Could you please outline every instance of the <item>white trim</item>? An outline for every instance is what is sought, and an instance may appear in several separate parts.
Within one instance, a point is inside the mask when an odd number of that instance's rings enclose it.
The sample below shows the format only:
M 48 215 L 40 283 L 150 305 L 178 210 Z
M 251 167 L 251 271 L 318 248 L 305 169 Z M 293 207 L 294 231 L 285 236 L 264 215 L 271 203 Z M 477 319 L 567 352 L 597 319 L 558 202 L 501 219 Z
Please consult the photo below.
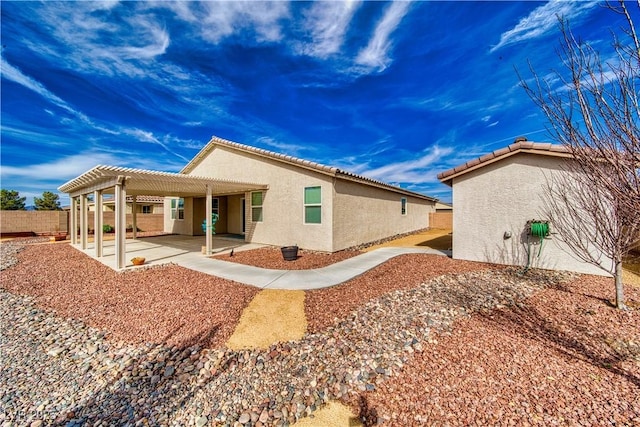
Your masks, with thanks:
M 264 222 L 264 194 L 266 194 L 262 191 L 251 191 L 250 194 L 250 208 L 251 222 L 254 223 L 259 223 Z M 253 205 L 253 194 L 256 193 L 260 193 L 261 195 L 261 204 L 259 205 Z M 260 214 L 261 219 L 256 221 L 253 217 L 253 209 L 255 208 L 259 208 L 260 210 L 261 216 Z
M 312 226 L 317 225 L 322 225 L 322 216 L 323 196 L 322 185 L 311 185 L 303 187 L 303 224 Z M 320 203 L 306 204 L 305 202 L 306 188 L 320 188 Z M 320 222 L 306 222 L 306 207 L 320 207 Z

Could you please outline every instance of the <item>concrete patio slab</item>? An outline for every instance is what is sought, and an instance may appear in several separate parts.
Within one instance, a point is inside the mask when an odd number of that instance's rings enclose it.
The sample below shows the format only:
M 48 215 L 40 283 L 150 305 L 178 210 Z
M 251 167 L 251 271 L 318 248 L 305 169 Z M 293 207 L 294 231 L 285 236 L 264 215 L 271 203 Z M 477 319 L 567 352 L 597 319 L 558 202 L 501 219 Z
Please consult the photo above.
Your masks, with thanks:
M 132 267 L 131 257 L 145 257 L 145 265 L 160 265 L 170 263 L 226 279 L 261 288 L 292 290 L 308 290 L 333 286 L 347 281 L 362 274 L 396 256 L 409 253 L 427 253 L 448 256 L 449 252 L 428 248 L 406 247 L 385 247 L 353 257 L 326 267 L 309 270 L 279 270 L 267 269 L 214 259 L 200 253 L 205 238 L 201 236 L 192 237 L 188 236 L 167 235 L 126 241 L 126 250 L 127 268 Z M 241 241 L 237 239 L 214 237 L 214 254 L 228 253 L 232 250 L 239 251 L 254 249 L 266 246 Z M 112 269 L 115 265 L 115 248 L 113 242 L 104 242 L 104 257 L 95 258 Z M 93 258 L 95 253 L 93 245 L 82 251 Z M 82 250 L 76 245 L 77 249 Z

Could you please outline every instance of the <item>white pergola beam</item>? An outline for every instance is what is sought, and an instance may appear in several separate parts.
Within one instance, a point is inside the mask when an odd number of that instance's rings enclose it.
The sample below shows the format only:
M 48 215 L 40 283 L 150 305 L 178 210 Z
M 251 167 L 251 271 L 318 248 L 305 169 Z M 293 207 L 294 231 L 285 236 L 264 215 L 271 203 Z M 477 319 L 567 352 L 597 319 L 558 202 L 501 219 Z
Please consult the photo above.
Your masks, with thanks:
M 70 230 L 69 230 L 71 238 L 71 243 L 75 245 L 78 243 L 78 217 L 77 219 L 78 211 L 78 201 L 76 197 L 71 197 L 70 223 Z
M 206 228 L 205 232 L 206 238 L 206 255 L 212 255 L 212 190 L 210 185 L 207 185 L 206 188 Z
M 87 249 L 88 237 L 88 207 L 87 194 L 82 194 L 80 197 L 80 232 L 81 247 L 84 251 Z
M 126 198 L 125 177 L 119 177 L 118 182 L 115 187 L 115 247 L 116 269 L 124 269 L 126 266 Z
M 132 199 L 132 225 L 133 231 L 132 231 L 134 241 L 137 237 L 137 196 L 133 194 Z
M 94 193 L 94 239 L 95 257 L 103 257 L 103 199 L 101 190 L 95 190 Z

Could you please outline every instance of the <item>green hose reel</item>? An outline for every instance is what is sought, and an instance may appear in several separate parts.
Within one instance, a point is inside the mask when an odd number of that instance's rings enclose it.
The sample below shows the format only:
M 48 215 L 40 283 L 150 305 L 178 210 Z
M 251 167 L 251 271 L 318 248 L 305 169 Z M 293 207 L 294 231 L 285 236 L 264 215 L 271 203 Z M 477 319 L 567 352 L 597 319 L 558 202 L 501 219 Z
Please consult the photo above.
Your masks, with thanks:
M 525 273 L 530 267 L 532 258 L 531 253 L 531 238 L 538 238 L 540 246 L 538 252 L 537 257 L 540 257 L 542 251 L 544 239 L 550 235 L 550 226 L 549 221 L 543 220 L 529 220 L 526 224 L 527 243 L 528 249 L 528 257 L 527 264 L 523 273 Z
M 549 221 L 545 221 L 529 220 L 527 223 L 527 234 L 530 236 L 539 237 L 541 240 L 550 235 L 550 230 Z

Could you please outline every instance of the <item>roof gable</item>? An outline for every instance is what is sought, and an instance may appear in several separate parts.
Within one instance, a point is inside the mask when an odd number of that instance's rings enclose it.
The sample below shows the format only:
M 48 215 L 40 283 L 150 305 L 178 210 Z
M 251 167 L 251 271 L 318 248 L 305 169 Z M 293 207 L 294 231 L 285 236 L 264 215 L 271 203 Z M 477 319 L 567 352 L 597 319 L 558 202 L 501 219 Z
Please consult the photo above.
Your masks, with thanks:
M 524 153 L 569 158 L 572 156 L 570 152 L 565 146 L 548 143 L 537 143 L 524 140 L 517 140 L 513 144 L 471 160 L 465 163 L 438 174 L 438 179 L 445 184 L 452 186 L 453 179 L 470 172 L 479 169 L 488 165 L 520 153 Z
M 179 173 L 188 174 L 195 169 L 198 164 L 211 153 L 216 146 L 228 148 L 238 152 L 245 153 L 284 163 L 305 169 L 321 173 L 337 178 L 358 182 L 362 184 L 380 188 L 406 195 L 432 201 L 436 201 L 437 199 L 376 180 L 328 166 L 318 163 L 271 151 L 234 142 L 213 136 L 209 142 L 201 150 Z

